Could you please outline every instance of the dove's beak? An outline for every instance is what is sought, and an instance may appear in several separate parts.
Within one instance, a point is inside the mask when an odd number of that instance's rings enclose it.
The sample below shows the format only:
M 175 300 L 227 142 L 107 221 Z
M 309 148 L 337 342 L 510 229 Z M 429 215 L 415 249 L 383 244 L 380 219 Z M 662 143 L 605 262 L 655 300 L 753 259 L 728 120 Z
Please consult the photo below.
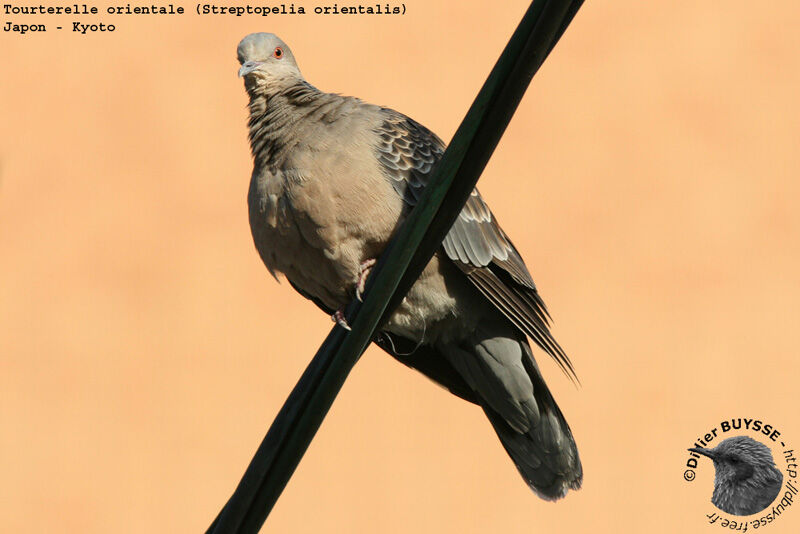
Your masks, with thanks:
M 247 75 L 258 69 L 263 63 L 256 61 L 248 61 L 243 63 L 241 67 L 238 72 L 238 76 L 242 77 Z
M 689 448 L 688 451 L 694 452 L 708 457 L 712 459 L 712 460 L 716 458 L 716 455 L 712 449 L 708 449 L 697 447 L 693 447 L 695 448 Z

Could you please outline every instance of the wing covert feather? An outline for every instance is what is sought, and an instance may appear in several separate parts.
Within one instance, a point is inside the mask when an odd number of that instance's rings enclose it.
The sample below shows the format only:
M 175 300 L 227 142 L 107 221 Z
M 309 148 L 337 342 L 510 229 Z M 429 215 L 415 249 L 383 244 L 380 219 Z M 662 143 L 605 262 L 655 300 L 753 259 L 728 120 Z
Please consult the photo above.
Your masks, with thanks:
M 444 253 L 459 267 L 486 298 L 555 360 L 568 376 L 576 379 L 572 363 L 549 331 L 549 315 L 530 274 L 519 253 L 500 226 L 489 208 L 475 188 L 442 244 Z M 384 121 L 377 130 L 378 138 L 377 154 L 387 178 L 410 210 L 417 203 L 434 166 L 444 153 L 445 145 L 434 133 L 412 119 L 387 108 L 383 108 Z

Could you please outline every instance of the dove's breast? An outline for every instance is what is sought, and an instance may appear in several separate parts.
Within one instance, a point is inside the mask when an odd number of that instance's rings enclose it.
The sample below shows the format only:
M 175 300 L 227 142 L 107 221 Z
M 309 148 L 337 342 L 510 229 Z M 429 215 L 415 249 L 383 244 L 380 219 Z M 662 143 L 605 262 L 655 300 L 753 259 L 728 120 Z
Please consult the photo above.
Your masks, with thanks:
M 252 176 L 248 198 L 251 228 L 256 246 L 264 262 L 273 274 L 282 273 L 303 291 L 322 300 L 329 308 L 337 309 L 351 300 L 361 264 L 364 260 L 377 257 L 394 231 L 402 214 L 402 203 L 386 180 L 381 177 L 374 158 L 358 158 L 360 148 L 353 138 L 328 145 L 319 140 L 313 146 L 309 145 L 310 140 L 297 145 L 280 167 L 257 166 Z
M 257 163 L 252 176 L 248 198 L 251 228 L 256 247 L 268 269 L 275 275 L 282 273 L 303 292 L 318 299 L 330 309 L 339 309 L 352 300 L 362 261 L 379 257 L 405 215 L 403 201 L 384 174 L 375 153 L 373 126 L 368 115 L 360 114 L 350 120 L 343 116 L 333 123 L 315 123 L 314 127 L 297 125 L 298 137 L 282 140 L 290 148 L 280 162 Z M 477 307 L 476 292 L 448 261 L 435 257 L 386 325 L 386 329 L 413 339 L 439 337 L 439 331 L 447 329 L 447 323 Z

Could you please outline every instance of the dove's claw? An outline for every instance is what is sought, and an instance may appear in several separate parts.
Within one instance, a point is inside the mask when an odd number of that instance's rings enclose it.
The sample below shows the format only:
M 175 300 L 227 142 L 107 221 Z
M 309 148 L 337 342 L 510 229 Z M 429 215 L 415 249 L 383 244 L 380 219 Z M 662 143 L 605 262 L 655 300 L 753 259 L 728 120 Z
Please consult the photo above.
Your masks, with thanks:
M 331 319 L 340 326 L 348 331 L 352 330 L 346 319 L 344 315 L 343 309 L 338 309 L 332 316 L 331 314 Z
M 369 259 L 361 262 L 359 269 L 359 274 L 358 279 L 356 285 L 356 297 L 359 301 L 363 301 L 362 296 L 364 291 L 367 278 L 371 272 L 371 268 L 375 265 L 377 259 Z

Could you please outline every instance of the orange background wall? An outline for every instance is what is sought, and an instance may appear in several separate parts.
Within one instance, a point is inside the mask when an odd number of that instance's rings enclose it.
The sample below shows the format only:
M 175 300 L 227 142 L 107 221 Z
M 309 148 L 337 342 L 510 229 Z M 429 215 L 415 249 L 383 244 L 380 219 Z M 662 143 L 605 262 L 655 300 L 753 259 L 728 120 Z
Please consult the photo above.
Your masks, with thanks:
M 555 319 L 554 332 L 574 361 L 584 386 L 576 390 L 545 357 L 539 360 L 578 440 L 586 474 L 584 488 L 555 504 L 540 501 L 525 487 L 480 411 L 445 392 L 372 348 L 352 374 L 266 526 L 265 532 L 505 532 L 710 532 L 711 464 L 701 463 L 694 483 L 682 480 L 687 449 L 702 432 L 729 417 L 755 417 L 771 422 L 800 450 L 797 383 L 800 310 L 800 104 L 800 4 L 792 1 L 654 2 L 588 2 L 537 76 L 482 179 L 480 188 L 528 263 Z M 245 201 L 251 164 L 246 137 L 246 96 L 236 72 L 235 46 L 246 33 L 271 30 L 290 44 L 308 81 L 325 90 L 353 95 L 403 111 L 449 139 L 528 4 L 521 0 L 498 2 L 406 0 L 406 16 L 198 17 L 189 3 L 184 17 L 82 17 L 117 24 L 114 33 L 81 36 L 66 30 L 20 36 L 0 31 L 0 524 L 4 532 L 199 532 L 205 529 L 233 489 L 274 415 L 331 326 L 330 320 L 264 270 L 250 240 Z M 773 533 L 799 531 L 800 502 L 766 530 Z M 31 18 L 4 16 L 6 20 L 70 24 L 73 17 Z

